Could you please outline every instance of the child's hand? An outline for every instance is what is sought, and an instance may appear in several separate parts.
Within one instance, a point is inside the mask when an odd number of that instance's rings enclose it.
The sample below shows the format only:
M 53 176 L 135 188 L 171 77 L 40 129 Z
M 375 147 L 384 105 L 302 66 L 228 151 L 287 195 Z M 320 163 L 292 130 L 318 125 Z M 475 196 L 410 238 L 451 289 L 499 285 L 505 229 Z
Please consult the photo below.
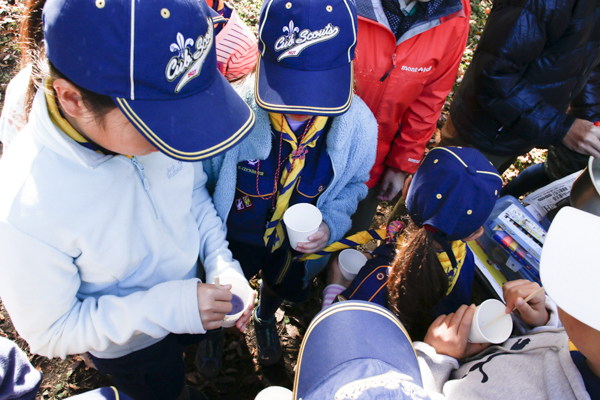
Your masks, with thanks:
M 459 360 L 479 352 L 490 345 L 486 343 L 472 343 L 468 342 L 468 338 L 470 331 L 472 320 L 475 313 L 475 305 L 468 306 L 462 305 L 456 312 L 448 315 L 441 315 L 431 325 L 425 337 L 424 342 L 435 348 L 437 353 L 449 356 Z
M 244 332 L 252 314 L 252 312 L 254 308 L 254 302 L 256 294 L 253 290 L 252 299 L 252 301 L 251 301 L 249 306 L 244 312 L 240 318 L 236 322 L 236 326 L 240 332 Z
M 327 284 L 338 284 L 348 288 L 353 280 L 347 280 L 341 272 L 339 264 L 338 257 L 336 256 L 331 263 L 329 271 L 328 276 Z
M 391 201 L 404 187 L 407 174 L 406 172 L 390 168 L 387 168 L 385 172 L 381 181 L 380 188 L 377 198 L 383 201 Z
M 321 250 L 325 248 L 330 238 L 330 231 L 328 225 L 323 221 L 322 221 L 317 232 L 313 234 L 308 237 L 309 242 L 302 242 L 297 244 L 296 250 L 302 253 L 312 254 Z
M 232 310 L 232 305 L 231 301 L 232 297 L 231 289 L 231 285 L 221 285 L 221 287 L 217 289 L 214 284 L 208 284 L 198 283 L 197 291 L 198 299 L 198 305 L 202 324 L 205 330 L 212 330 L 221 327 L 221 323 L 227 313 Z
M 526 280 L 516 280 L 508 282 L 503 285 L 503 295 L 506 302 L 506 313 L 510 313 L 515 307 L 519 312 L 522 320 L 529 325 L 533 327 L 545 325 L 549 319 L 549 314 L 545 307 L 545 295 L 542 291 L 526 303 L 523 301 L 526 297 L 540 288 L 537 283 Z
M 333 259 L 330 265 L 330 268 L 328 274 L 327 284 L 338 284 L 348 288 L 352 282 L 352 280 L 347 280 L 342 273 L 339 264 L 338 257 L 338 253 Z M 371 254 L 367 252 L 362 253 L 369 259 L 374 258 Z

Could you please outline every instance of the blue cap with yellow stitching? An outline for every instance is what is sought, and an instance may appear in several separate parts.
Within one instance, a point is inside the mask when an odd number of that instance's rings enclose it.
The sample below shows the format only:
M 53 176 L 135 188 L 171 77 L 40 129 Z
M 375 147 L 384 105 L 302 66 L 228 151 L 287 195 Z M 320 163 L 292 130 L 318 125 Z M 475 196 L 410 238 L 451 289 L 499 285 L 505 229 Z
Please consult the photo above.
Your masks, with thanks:
M 368 400 L 430 399 L 424 388 L 416 354 L 409 336 L 404 327 L 395 315 L 380 305 L 369 302 L 352 300 L 337 303 L 318 313 L 311 322 L 303 339 L 297 361 L 294 385 L 293 400 L 351 399 Z
M 259 24 L 259 59 L 255 93 L 257 104 L 264 109 L 275 112 L 297 114 L 331 116 L 341 115 L 349 109 L 353 96 L 353 74 L 352 66 L 357 38 L 357 16 L 355 3 L 351 0 L 266 0 L 262 7 Z
M 204 0 L 47 0 L 43 10 L 43 24 L 46 52 L 49 59 L 58 70 L 77 85 L 98 94 L 110 96 L 133 125 L 159 150 L 170 157 L 185 161 L 197 161 L 215 156 L 231 148 L 242 140 L 254 125 L 254 114 L 218 71 L 213 30 L 213 13 Z
M 414 223 L 421 227 L 426 225 L 434 228 L 440 236 L 449 242 L 466 238 L 478 230 L 484 223 L 490 214 L 496 202 L 503 183 L 502 179 L 498 172 L 485 157 L 477 149 L 457 147 L 438 147 L 431 150 L 422 162 L 414 176 L 410 186 L 406 201 L 408 212 Z

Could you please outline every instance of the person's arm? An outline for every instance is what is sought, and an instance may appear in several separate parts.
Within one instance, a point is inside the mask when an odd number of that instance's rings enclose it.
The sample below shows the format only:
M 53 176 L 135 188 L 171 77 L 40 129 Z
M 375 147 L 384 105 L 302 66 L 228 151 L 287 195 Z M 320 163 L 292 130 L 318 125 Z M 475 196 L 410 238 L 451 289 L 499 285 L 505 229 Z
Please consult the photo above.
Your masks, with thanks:
M 465 21 L 459 36 L 457 35 L 455 43 L 439 60 L 434 72 L 425 85 L 421 93 L 406 111 L 400 125 L 400 129 L 385 160 L 386 167 L 394 171 L 400 171 L 404 173 L 396 179 L 396 193 L 390 193 L 388 197 L 392 198 L 403 188 L 406 175 L 415 173 L 424 154 L 425 149 L 435 130 L 445 101 L 454 84 L 468 37 L 469 25 L 469 15 L 460 19 Z
M 509 313 L 512 309 L 518 310 L 520 318 L 513 318 L 516 327 L 521 334 L 525 334 L 540 330 L 557 328 L 562 327 L 558 314 L 556 304 L 547 296 L 542 292 L 538 294 L 526 303 L 523 300 L 541 287 L 538 284 L 527 280 L 517 280 L 508 282 L 503 285 L 503 296 L 507 306 L 505 312 Z
M 342 187 L 338 185 L 325 201 L 319 198 L 318 206 L 322 213 L 324 222 L 329 226 L 330 238 L 327 244 L 337 241 L 351 228 L 351 216 L 356 211 L 357 203 L 366 196 L 368 190 L 365 182 L 369 181 L 369 173 L 375 160 L 377 141 L 377 123 L 371 112 L 366 105 L 358 96 L 354 96 L 351 112 L 355 112 L 354 117 L 345 119 L 344 125 L 337 125 L 341 132 L 348 132 L 348 136 L 344 139 L 348 144 L 349 149 L 344 149 L 348 157 L 345 170 L 334 172 L 339 175 L 338 179 L 346 179 Z M 332 152 L 338 150 L 327 149 Z
M 577 118 L 586 120 L 592 122 L 600 121 L 600 63 L 594 69 L 581 92 L 575 97 L 571 103 L 571 107 L 570 114 Z
M 452 372 L 460 367 L 458 360 L 477 353 L 486 348 L 489 344 L 469 343 L 468 338 L 472 321 L 475 311 L 475 306 L 462 305 L 455 313 L 447 315 L 440 315 L 431 325 L 423 341 L 413 343 L 418 357 L 424 388 L 429 392 L 443 393 L 443 386 L 450 378 Z
M 524 76 L 530 64 L 534 62 L 544 50 L 547 44 L 547 35 L 561 31 L 568 24 L 570 16 L 564 10 L 545 9 L 545 12 L 532 13 L 525 4 L 517 4 L 505 0 L 496 2 L 486 24 L 475 54 L 463 81 L 463 86 L 467 79 L 471 80 L 471 87 L 478 87 L 477 102 L 502 125 L 502 129 L 510 129 L 513 135 L 521 134 L 530 139 L 536 147 L 546 148 L 551 144 L 560 144 L 576 118 L 553 107 Z
M 600 127 L 594 125 L 594 122 L 600 121 L 600 63 L 593 71 L 581 92 L 575 98 L 571 103 L 571 107 L 570 114 L 576 118 L 573 124 L 563 140 L 563 144 L 570 149 L 580 153 L 593 156 L 596 158 L 600 157 Z
M 213 283 L 216 276 L 235 276 L 247 282 L 239 262 L 234 259 L 226 240 L 226 230 L 223 222 L 217 213 L 206 186 L 208 175 L 204 172 L 202 163 L 194 163 L 195 184 L 194 188 L 192 210 L 197 222 L 200 235 L 200 242 L 199 257 L 205 269 L 207 283 Z M 214 293 L 210 285 L 199 284 L 198 289 L 199 307 L 206 312 L 202 315 L 204 325 L 208 325 L 206 319 L 210 317 L 210 325 L 205 329 L 217 329 L 220 325 L 220 315 L 215 315 L 213 310 L 222 310 L 219 301 L 223 301 L 221 297 L 214 299 L 219 293 Z M 243 332 L 249 320 L 254 305 L 253 301 L 236 324 L 239 330 Z M 203 300 L 208 303 L 203 304 Z M 224 312 L 232 310 L 230 308 Z
M 171 333 L 189 334 L 205 332 L 200 317 L 197 292 L 198 279 L 178 280 L 159 284 L 146 291 L 139 291 L 123 297 L 112 295 L 78 298 L 77 294 L 83 283 L 74 258 L 25 233 L 5 221 L 0 224 L 0 240 L 4 245 L 0 257 L 0 292 L 3 303 L 20 335 L 29 343 L 32 352 L 49 357 L 65 357 L 69 354 L 78 354 L 90 351 L 104 351 L 113 343 L 122 345 L 130 341 L 133 336 L 144 334 L 159 338 Z
M 194 163 L 194 172 L 195 178 L 192 209 L 192 212 L 195 217 L 200 235 L 200 244 L 199 257 L 204 266 L 206 273 L 206 283 L 213 283 L 216 276 L 231 275 L 245 280 L 244 274 L 238 261 L 233 259 L 232 253 L 228 248 L 228 243 L 226 240 L 226 230 L 223 222 L 218 216 L 211 198 L 205 186 L 208 178 L 202 167 L 202 163 Z

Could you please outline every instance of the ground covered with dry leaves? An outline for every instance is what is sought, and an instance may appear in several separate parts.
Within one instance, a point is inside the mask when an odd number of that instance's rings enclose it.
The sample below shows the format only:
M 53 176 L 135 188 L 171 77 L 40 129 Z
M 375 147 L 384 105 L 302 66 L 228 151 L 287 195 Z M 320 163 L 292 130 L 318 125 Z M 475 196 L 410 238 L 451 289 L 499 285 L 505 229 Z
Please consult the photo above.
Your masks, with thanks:
M 224 365 L 220 375 L 208 381 L 196 372 L 194 366 L 195 346 L 187 347 L 185 355 L 188 384 L 201 390 L 212 400 L 228 399 L 245 400 L 253 399 L 262 388 L 272 385 L 280 385 L 292 388 L 293 376 L 301 340 L 310 321 L 320 309 L 320 295 L 324 286 L 325 278 L 323 274 L 314 279 L 312 297 L 308 302 L 301 304 L 284 304 L 276 315 L 283 348 L 283 357 L 280 363 L 272 367 L 264 368 L 257 364 L 253 325 L 249 325 L 246 332 L 242 334 L 234 328 L 227 331 L 225 337 Z M 61 399 L 99 387 L 110 385 L 109 381 L 92 368 L 87 366 L 83 356 L 69 356 L 66 360 L 50 359 L 29 353 L 27 344 L 16 332 L 5 309 L 0 301 L 0 335 L 14 341 L 27 353 L 32 364 L 43 373 L 43 383 L 36 399 Z M 0 108 L 3 103 L 6 86 L 18 70 L 19 63 L 18 36 L 18 19 L 24 8 L 20 0 L 0 0 Z M 471 32 L 457 79 L 458 86 L 470 61 L 491 6 L 491 0 L 472 0 Z M 240 14 L 255 32 L 260 10 L 260 0 L 232 0 Z M 535 150 L 519 159 L 505 175 L 505 180 L 510 179 L 526 166 L 542 161 L 546 151 Z M 374 221 L 373 226 L 384 224 L 394 203 L 382 202 Z M 448 110 L 453 92 L 451 91 L 437 126 L 442 127 L 447 118 Z M 434 146 L 439 139 L 439 128 L 429 144 Z M 255 278 L 250 284 L 258 291 L 261 282 Z

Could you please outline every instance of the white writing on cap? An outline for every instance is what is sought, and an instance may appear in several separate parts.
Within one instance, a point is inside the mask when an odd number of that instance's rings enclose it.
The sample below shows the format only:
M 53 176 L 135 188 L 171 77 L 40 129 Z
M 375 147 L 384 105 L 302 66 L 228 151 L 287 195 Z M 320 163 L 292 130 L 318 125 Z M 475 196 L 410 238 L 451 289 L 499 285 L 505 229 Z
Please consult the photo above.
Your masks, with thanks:
M 195 47 L 196 51 L 192 54 L 188 46 L 194 45 L 194 41 L 190 38 L 183 40 L 183 35 L 180 33 L 177 34 L 177 43 L 172 43 L 169 49 L 173 52 L 178 52 L 178 55 L 172 57 L 168 63 L 166 68 L 165 75 L 169 82 L 173 81 L 178 77 L 183 74 L 183 76 L 175 88 L 175 93 L 177 93 L 191 80 L 199 75 L 205 60 L 211 48 L 213 41 L 213 24 L 211 19 L 207 16 L 208 28 L 206 34 L 198 36 L 195 42 Z
M 287 50 L 279 56 L 277 60 L 279 61 L 288 57 L 297 56 L 306 48 L 314 44 L 326 41 L 331 39 L 338 35 L 340 28 L 329 23 L 322 30 L 310 31 L 309 29 L 305 29 L 300 32 L 298 27 L 295 27 L 293 21 L 290 21 L 289 26 L 281 29 L 288 34 L 280 37 L 275 43 L 275 51 Z M 295 34 L 299 31 L 298 38 Z
M 388 373 L 354 381 L 342 386 L 336 393 L 334 399 L 339 400 L 349 399 L 353 400 L 358 399 L 364 391 L 373 388 L 382 387 L 391 390 L 401 389 L 404 394 L 415 400 L 427 398 L 427 394 L 424 389 L 414 383 L 412 377 L 393 371 L 389 371 Z

